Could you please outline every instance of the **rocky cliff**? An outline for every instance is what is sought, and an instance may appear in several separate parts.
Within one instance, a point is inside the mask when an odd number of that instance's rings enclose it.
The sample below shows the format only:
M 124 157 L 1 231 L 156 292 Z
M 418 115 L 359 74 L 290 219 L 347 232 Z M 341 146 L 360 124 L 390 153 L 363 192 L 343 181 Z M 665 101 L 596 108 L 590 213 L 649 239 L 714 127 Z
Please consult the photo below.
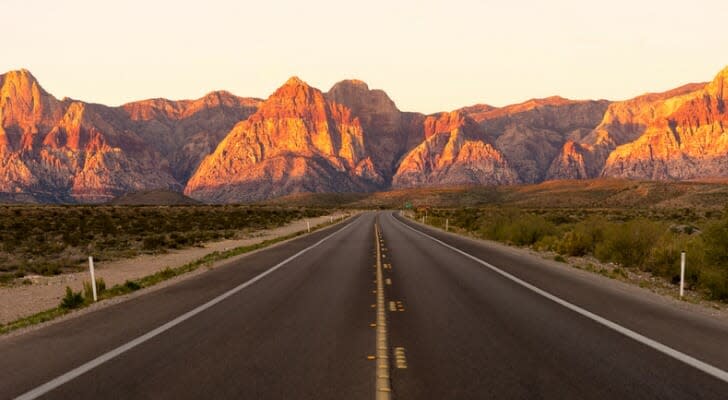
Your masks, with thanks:
M 425 140 L 404 156 L 393 178 L 393 187 L 399 188 L 403 187 L 512 184 L 518 182 L 518 175 L 509 166 L 502 154 L 491 145 L 476 122 L 460 111 L 429 116 L 423 122 Z
M 633 140 L 617 146 L 608 156 L 601 175 L 606 176 L 655 180 L 681 180 L 710 177 L 725 177 L 728 173 L 728 114 L 725 103 L 728 99 L 728 68 L 726 68 L 710 83 L 697 90 L 691 90 L 668 98 L 651 107 L 654 111 L 652 116 L 641 124 L 639 135 Z
M 185 193 L 196 199 L 213 202 L 253 201 L 298 192 L 335 192 L 366 191 L 381 188 L 385 182 L 367 153 L 364 143 L 364 133 L 361 123 L 352 114 L 351 109 L 326 99 L 322 92 L 295 77 L 289 80 L 264 102 L 256 113 L 234 127 L 213 153 L 204 160 L 187 185 Z
M 588 134 L 599 124 L 610 102 L 602 100 L 598 101 L 576 101 L 554 96 L 543 99 L 535 99 L 522 103 L 500 108 L 484 105 L 472 106 L 461 110 L 478 122 L 494 145 L 505 157 L 524 183 L 542 182 L 546 178 L 549 167 L 567 141 L 580 139 Z
M 196 199 L 212 202 L 252 201 L 299 192 L 357 192 L 406 187 L 463 185 L 494 185 L 541 182 L 545 180 L 608 177 L 667 180 L 728 176 L 728 145 L 726 104 L 728 67 L 708 83 L 685 85 L 667 92 L 642 95 L 626 101 L 574 101 L 555 96 L 497 108 L 483 104 L 431 115 L 400 111 L 386 93 L 357 80 L 342 80 L 325 93 L 293 77 L 266 100 L 238 97 L 224 91 L 213 92 L 197 100 L 152 99 L 111 107 L 68 99 L 59 100 L 47 93 L 27 70 L 13 71 L 0 76 L 0 198 L 14 201 L 97 202 L 128 192 L 155 189 L 183 191 Z
M 629 100 L 610 104 L 598 126 L 582 138 L 572 138 L 563 146 L 560 155 L 555 158 L 546 175 L 546 179 L 582 179 L 603 176 L 640 178 L 647 179 L 672 179 L 666 174 L 646 172 L 658 167 L 660 156 L 653 158 L 648 154 L 654 151 L 658 153 L 668 151 L 666 147 L 667 143 L 648 143 L 656 130 L 666 133 L 664 128 L 669 126 L 675 112 L 684 103 L 701 96 L 701 92 L 705 89 L 706 84 L 689 84 L 666 92 L 646 94 Z M 619 150 L 619 156 L 612 161 L 608 161 L 619 147 L 624 145 L 628 146 Z M 704 113 L 704 106 L 698 105 L 692 111 Z M 635 157 L 630 159 L 624 157 L 629 153 L 633 153 Z M 642 167 L 637 167 L 638 159 L 641 160 Z
M 21 70 L 0 75 L 0 192 L 28 194 L 41 201 L 80 202 L 95 202 L 104 201 L 125 192 L 158 188 L 181 190 L 186 183 L 185 174 L 196 167 L 199 161 L 238 120 L 247 116 L 256 105 L 255 101 L 236 98 L 231 95 L 215 94 L 193 102 L 174 102 L 163 100 L 134 103 L 118 108 L 86 103 L 69 99 L 58 100 L 44 90 L 30 72 Z

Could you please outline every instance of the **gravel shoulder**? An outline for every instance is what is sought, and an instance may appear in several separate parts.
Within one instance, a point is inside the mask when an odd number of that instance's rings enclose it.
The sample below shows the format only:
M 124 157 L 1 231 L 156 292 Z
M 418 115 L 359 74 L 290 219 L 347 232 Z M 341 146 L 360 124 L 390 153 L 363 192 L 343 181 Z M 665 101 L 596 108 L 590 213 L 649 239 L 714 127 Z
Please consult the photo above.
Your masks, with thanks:
M 196 260 L 216 251 L 222 251 L 243 246 L 249 246 L 268 240 L 306 230 L 307 226 L 306 220 L 302 219 L 277 228 L 252 232 L 243 239 L 225 240 L 205 243 L 202 247 L 196 247 L 179 250 L 172 250 L 163 254 L 143 255 L 132 258 L 99 263 L 95 263 L 96 278 L 103 278 L 108 287 L 153 274 L 166 268 L 175 268 Z M 33 283 L 0 288 L 0 323 L 4 324 L 57 306 L 64 295 L 67 286 L 76 291 L 82 290 L 84 281 L 90 281 L 89 271 L 84 271 L 48 277 L 40 276 L 27 276 L 28 280 Z M 312 218 L 308 220 L 312 228 L 316 226 L 330 222 L 332 217 L 338 218 L 340 214 Z

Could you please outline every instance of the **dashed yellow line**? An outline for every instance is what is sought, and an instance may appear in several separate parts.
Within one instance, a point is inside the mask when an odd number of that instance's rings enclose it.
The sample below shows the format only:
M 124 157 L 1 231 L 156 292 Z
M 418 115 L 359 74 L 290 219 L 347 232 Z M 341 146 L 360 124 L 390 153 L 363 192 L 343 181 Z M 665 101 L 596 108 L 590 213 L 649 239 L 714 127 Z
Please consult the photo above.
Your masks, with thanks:
M 395 312 L 399 311 L 400 312 L 405 311 L 405 309 L 402 301 L 389 301 L 389 311 L 391 312 Z
M 395 364 L 396 368 L 401 369 L 406 369 L 407 367 L 407 363 L 406 359 L 405 350 L 403 347 L 396 347 L 394 350 L 395 360 Z
M 389 369 L 387 329 L 384 289 L 384 284 L 382 268 L 382 259 L 384 256 L 381 252 L 383 241 L 380 234 L 378 225 L 375 221 L 375 240 L 377 244 L 376 249 L 376 275 L 377 285 L 376 296 L 377 302 L 376 337 L 376 358 L 377 362 L 376 375 L 376 393 L 375 398 L 378 400 L 387 400 L 391 399 L 391 389 Z

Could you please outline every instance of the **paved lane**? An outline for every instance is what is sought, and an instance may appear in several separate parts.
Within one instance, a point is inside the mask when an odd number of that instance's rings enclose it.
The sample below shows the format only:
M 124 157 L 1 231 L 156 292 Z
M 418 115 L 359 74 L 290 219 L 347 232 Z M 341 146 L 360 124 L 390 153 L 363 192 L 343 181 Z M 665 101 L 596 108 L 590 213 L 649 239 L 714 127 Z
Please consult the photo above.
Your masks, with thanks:
M 100 398 L 195 399 L 203 398 L 300 399 L 323 399 L 332 398 L 373 399 L 373 365 L 366 357 L 374 351 L 372 296 L 373 214 L 365 214 L 324 242 L 257 282 L 195 316 L 51 391 L 44 398 L 88 399 Z M 25 335 L 0 341 L 0 398 L 14 397 L 139 336 L 234 287 L 338 230 L 339 226 L 246 257 L 237 262 L 150 294 Z
M 390 313 L 390 346 L 404 348 L 407 360 L 407 369 L 392 369 L 393 392 L 398 399 L 472 399 L 495 398 L 576 399 L 653 398 L 676 399 L 726 399 L 728 384 L 603 326 L 533 292 L 465 257 L 407 228 L 389 213 L 380 218 L 388 260 L 393 264 L 387 275 L 393 281 L 387 295 L 389 300 L 400 301 L 404 310 Z M 684 347 L 685 340 L 670 341 L 670 335 L 661 335 L 667 325 L 689 338 L 691 354 L 701 356 L 717 365 L 725 365 L 728 330 L 726 325 L 688 315 L 653 302 L 633 298 L 600 283 L 599 279 L 574 277 L 573 271 L 562 271 L 540 265 L 539 260 L 520 258 L 514 253 L 409 223 L 449 243 L 530 281 L 537 282 L 541 288 L 568 298 L 572 301 L 648 335 L 655 334 L 673 346 Z

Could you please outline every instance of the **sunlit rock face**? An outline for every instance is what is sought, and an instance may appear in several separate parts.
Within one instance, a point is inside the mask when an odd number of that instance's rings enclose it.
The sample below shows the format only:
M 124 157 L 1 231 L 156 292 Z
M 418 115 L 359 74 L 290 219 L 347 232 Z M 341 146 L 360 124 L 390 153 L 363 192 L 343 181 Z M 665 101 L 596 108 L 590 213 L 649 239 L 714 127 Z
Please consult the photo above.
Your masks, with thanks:
M 607 158 L 602 175 L 607 176 L 661 180 L 680 180 L 707 177 L 722 177 L 728 175 L 728 114 L 726 110 L 726 100 L 728 96 L 728 67 L 702 88 L 673 96 L 646 107 L 654 110 L 650 118 L 643 121 L 641 134 L 635 140 L 619 145 Z
M 567 142 L 580 139 L 588 134 L 599 124 L 609 104 L 609 101 L 574 101 L 555 96 L 543 99 L 535 99 L 522 103 L 500 108 L 484 105 L 468 107 L 461 110 L 480 124 L 489 139 L 493 141 L 495 148 L 502 152 L 523 183 L 536 183 L 547 179 L 549 167 Z
M 19 70 L 0 75 L 0 193 L 26 193 L 42 201 L 81 202 L 101 202 L 125 192 L 158 188 L 182 190 L 189 169 L 195 169 L 205 152 L 209 152 L 236 122 L 250 114 L 258 104 L 254 99 L 241 99 L 225 93 L 214 93 L 200 100 L 176 102 L 165 100 L 152 100 L 129 104 L 122 107 L 108 107 L 69 99 L 59 100 L 46 92 L 29 71 Z
M 290 79 L 266 100 L 238 97 L 223 91 L 213 92 L 197 100 L 152 99 L 111 107 L 69 99 L 58 100 L 43 89 L 29 71 L 19 70 L 0 75 L 0 197 L 49 202 L 101 202 L 126 192 L 154 189 L 173 189 L 207 202 L 234 202 L 253 201 L 300 192 L 357 192 L 412 187 L 464 185 L 495 185 L 603 177 L 673 180 L 728 176 L 728 149 L 726 103 L 727 67 L 709 83 L 689 84 L 664 93 L 648 94 L 621 102 L 570 100 L 555 96 L 503 107 L 480 105 L 430 115 L 400 111 L 386 93 L 357 80 L 343 80 L 324 93 L 295 77 Z
M 185 193 L 194 198 L 212 202 L 252 201 L 299 192 L 319 192 L 366 191 L 381 188 L 384 184 L 384 180 L 367 153 L 364 143 L 364 132 L 358 118 L 353 117 L 351 109 L 338 103 L 328 101 L 322 92 L 293 76 L 262 104 L 256 113 L 234 127 L 212 154 L 205 159 L 187 185 Z
M 662 93 L 651 93 L 626 101 L 611 103 L 598 126 L 583 138 L 571 141 L 563 146 L 561 153 L 550 166 L 546 179 L 609 177 L 660 180 L 690 179 L 704 177 L 727 176 L 726 157 L 728 153 L 726 133 L 725 84 L 728 69 L 723 69 L 710 84 L 690 84 Z
M 404 156 L 393 178 L 393 186 L 398 188 L 407 187 L 463 185 L 511 184 L 518 182 L 517 173 L 511 169 L 502 154 L 487 141 L 482 130 L 473 120 L 460 111 L 429 116 L 423 122 L 425 140 Z

